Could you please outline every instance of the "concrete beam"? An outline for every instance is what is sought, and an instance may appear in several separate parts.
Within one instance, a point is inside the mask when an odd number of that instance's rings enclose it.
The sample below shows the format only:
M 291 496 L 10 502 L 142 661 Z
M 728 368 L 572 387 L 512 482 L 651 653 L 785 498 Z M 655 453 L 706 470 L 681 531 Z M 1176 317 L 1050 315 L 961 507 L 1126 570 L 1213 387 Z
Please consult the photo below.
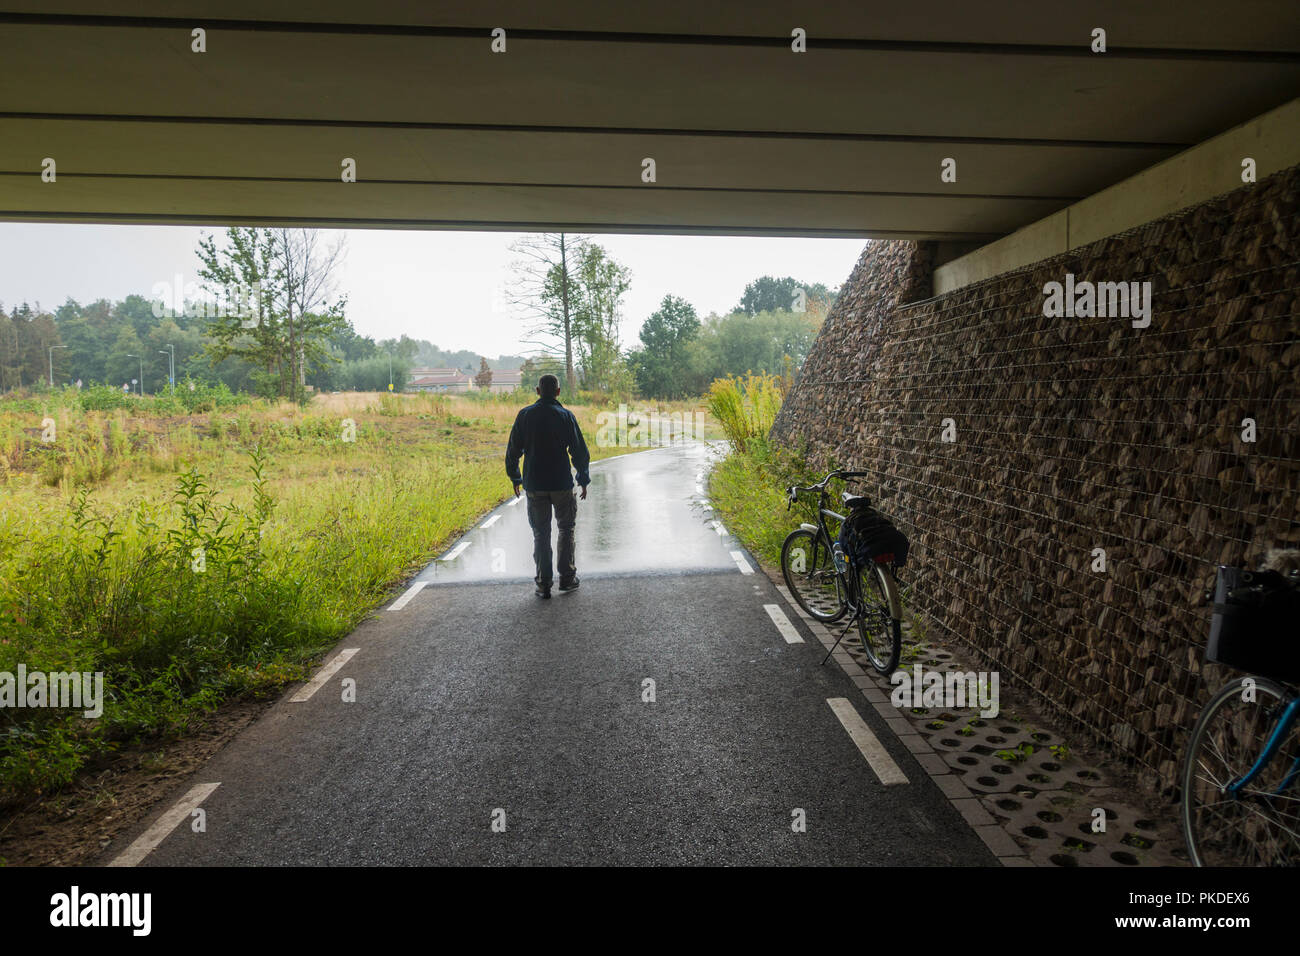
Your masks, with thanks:
M 1242 160 L 1248 157 L 1255 160 L 1257 180 L 1300 163 L 1300 99 L 1296 99 L 1178 154 L 1116 184 L 935 269 L 932 292 L 937 295 L 1058 255 L 1160 218 L 1242 187 Z
M 1013 0 L 991 5 L 946 0 L 885 12 L 859 0 L 828 0 L 805 10 L 781 0 L 663 1 L 650 7 L 583 0 L 538 5 L 524 0 L 373 0 L 363 5 L 337 0 L 124 0 L 108 15 L 95 0 L 0 1 L 0 220 L 292 224 L 362 227 L 824 235 L 948 240 L 941 262 L 1038 220 L 1295 96 L 1300 89 L 1300 20 L 1290 15 L 1294 0 L 1235 0 L 1228 17 L 1225 0 L 1100 0 L 1082 7 Z M 1091 51 L 1091 30 L 1101 24 L 1110 38 L 1105 55 Z M 490 27 L 510 30 L 508 51 L 492 52 Z M 808 30 L 807 53 L 790 49 L 795 25 Z M 343 158 L 356 161 L 356 183 L 341 182 Z M 947 158 L 961 166 L 956 180 L 939 175 Z M 206 29 L 203 52 L 194 52 L 192 28 Z M 644 159 L 654 159 L 657 178 L 642 181 Z M 57 162 L 57 179 L 42 177 L 45 157 Z

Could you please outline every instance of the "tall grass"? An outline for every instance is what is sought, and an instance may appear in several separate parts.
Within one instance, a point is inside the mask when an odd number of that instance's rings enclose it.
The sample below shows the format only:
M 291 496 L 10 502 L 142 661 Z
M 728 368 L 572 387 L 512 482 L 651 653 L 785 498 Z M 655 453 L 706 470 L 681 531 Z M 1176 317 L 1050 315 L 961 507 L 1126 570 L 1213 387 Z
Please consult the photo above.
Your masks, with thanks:
M 706 399 L 710 411 L 721 427 L 736 450 L 743 453 L 754 438 L 766 438 L 781 406 L 783 393 L 783 380 L 779 375 L 757 374 L 751 372 L 742 377 L 731 376 L 713 381 Z
M 301 677 L 313 656 L 348 632 L 403 574 L 427 560 L 440 543 L 502 497 L 496 463 L 437 460 L 399 461 L 370 473 L 298 488 L 280 501 L 270 494 L 266 457 L 255 450 L 248 462 L 249 481 L 240 502 L 218 495 L 207 476 L 193 468 L 176 477 L 169 501 L 137 501 L 121 511 L 100 510 L 85 489 L 60 514 L 52 510 L 0 510 L 0 670 L 104 672 L 107 704 L 100 720 L 49 710 L 0 710 L 0 799 L 65 785 L 87 761 L 140 734 L 177 732 L 225 697 Z
M 793 509 L 788 510 L 785 489 L 794 484 L 807 485 L 821 476 L 814 477 L 806 460 L 769 444 L 765 437 L 752 437 L 743 452 L 733 448 L 730 454 L 715 465 L 709 477 L 709 496 L 729 527 L 757 557 L 769 566 L 779 568 L 781 547 L 786 535 L 802 521 L 811 520 L 810 498 L 802 501 Z

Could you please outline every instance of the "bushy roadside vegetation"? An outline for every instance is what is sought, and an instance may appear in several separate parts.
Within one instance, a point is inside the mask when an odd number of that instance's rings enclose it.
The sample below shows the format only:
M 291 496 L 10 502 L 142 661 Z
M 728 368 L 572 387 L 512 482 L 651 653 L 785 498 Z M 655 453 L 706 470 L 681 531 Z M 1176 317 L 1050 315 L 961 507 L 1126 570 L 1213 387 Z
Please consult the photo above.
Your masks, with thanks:
M 806 499 L 788 512 L 785 489 L 792 484 L 806 484 L 820 477 L 812 475 L 805 461 L 778 446 L 772 445 L 763 437 L 750 439 L 744 451 L 735 450 L 717 463 L 709 477 L 709 495 L 711 501 L 724 518 L 725 524 L 762 561 L 770 567 L 779 567 L 781 546 L 787 534 L 802 521 L 811 520 L 812 510 Z
M 258 401 L 230 404 L 213 395 L 211 411 L 191 414 L 146 400 L 126 408 L 20 401 L 0 405 L 0 672 L 103 671 L 106 703 L 99 720 L 53 709 L 0 709 L 0 803 L 59 788 L 95 759 L 147 736 L 183 734 L 224 699 L 267 691 L 304 677 L 315 658 L 387 597 L 394 585 L 443 550 L 445 542 L 509 494 L 501 453 L 519 402 L 426 395 L 320 394 L 309 406 Z M 594 431 L 601 406 L 572 406 L 586 430 Z M 41 442 L 43 419 L 55 419 L 57 440 Z M 629 450 L 591 447 L 595 459 Z
M 731 528 L 754 554 L 771 566 L 779 566 L 781 546 L 785 537 L 800 519 L 786 509 L 785 489 L 792 484 L 807 484 L 810 480 L 809 467 L 802 457 L 768 441 L 768 436 L 790 381 L 777 375 L 750 373 L 743 377 L 729 377 L 712 382 L 707 399 L 709 409 L 730 442 L 729 454 L 715 465 L 709 480 L 709 497 Z M 800 514 L 811 511 L 806 503 L 799 503 Z
M 769 374 L 755 374 L 751 372 L 742 377 L 730 376 L 716 380 L 711 385 L 706 399 L 710 411 L 732 444 L 733 449 L 743 454 L 754 440 L 766 440 L 781 405 L 790 380 Z

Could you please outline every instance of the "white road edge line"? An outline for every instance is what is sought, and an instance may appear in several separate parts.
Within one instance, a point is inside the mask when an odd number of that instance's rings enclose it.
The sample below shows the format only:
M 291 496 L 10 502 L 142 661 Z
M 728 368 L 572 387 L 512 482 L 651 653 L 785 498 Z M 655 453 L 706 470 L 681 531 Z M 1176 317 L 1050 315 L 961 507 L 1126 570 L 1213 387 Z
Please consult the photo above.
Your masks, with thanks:
M 481 529 L 485 529 L 489 528 L 498 521 L 502 517 L 501 513 L 494 514 L 480 526 Z
M 290 699 L 291 702 L 303 702 L 308 700 L 339 670 L 358 652 L 360 648 L 347 648 L 342 651 L 334 658 L 322 667 L 313 678 Z
M 450 552 L 438 560 L 449 561 L 453 560 L 460 555 L 463 551 L 469 547 L 471 542 L 465 539 Z
M 749 564 L 741 551 L 731 551 L 730 555 L 737 565 L 741 573 L 746 575 L 754 573 L 754 570 Z
M 214 791 L 219 787 L 220 783 L 207 783 L 194 786 L 120 854 L 108 863 L 108 867 L 129 867 L 138 865 L 185 819 Z
M 713 520 L 712 525 L 717 534 L 721 537 L 725 536 L 729 533 L 719 520 Z
M 815 621 L 799 604 L 787 588 L 783 585 L 775 585 L 776 590 L 790 606 L 800 618 L 807 622 L 813 623 Z
M 507 503 L 508 507 L 514 506 L 524 499 L 522 494 L 516 497 L 512 497 Z
M 426 586 L 430 582 L 421 580 L 416 580 L 411 587 L 388 608 L 389 611 L 398 611 L 405 607 L 408 602 Z
M 791 644 L 804 642 L 797 630 L 782 610 L 778 604 L 765 604 L 764 609 L 772 620 L 787 643 Z
M 889 754 L 849 700 L 845 698 L 831 698 L 826 701 L 883 785 L 887 786 L 909 783 L 908 779 Z

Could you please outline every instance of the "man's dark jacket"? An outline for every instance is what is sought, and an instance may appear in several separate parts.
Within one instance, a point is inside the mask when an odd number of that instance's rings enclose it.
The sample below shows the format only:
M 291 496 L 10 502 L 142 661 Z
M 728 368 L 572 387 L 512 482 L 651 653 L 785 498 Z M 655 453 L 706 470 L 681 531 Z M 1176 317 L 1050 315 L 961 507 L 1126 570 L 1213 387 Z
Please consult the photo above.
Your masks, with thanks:
M 570 467 L 570 455 L 577 474 L 577 483 L 584 487 L 589 484 L 589 454 L 576 417 L 555 398 L 543 397 L 533 404 L 521 409 L 512 428 L 506 452 L 505 463 L 508 476 L 514 483 L 521 483 L 526 491 L 559 491 L 572 489 L 574 482 Z M 525 459 L 522 478 L 519 469 L 520 455 Z

